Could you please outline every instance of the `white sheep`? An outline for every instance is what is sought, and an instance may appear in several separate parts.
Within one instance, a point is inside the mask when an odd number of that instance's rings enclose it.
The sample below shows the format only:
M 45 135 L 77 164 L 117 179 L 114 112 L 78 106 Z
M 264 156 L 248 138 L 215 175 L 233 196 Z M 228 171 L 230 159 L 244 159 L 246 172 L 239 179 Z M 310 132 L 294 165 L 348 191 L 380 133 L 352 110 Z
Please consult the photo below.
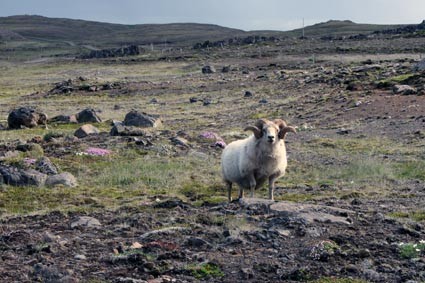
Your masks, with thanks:
M 250 194 L 252 198 L 254 194 L 254 190 L 262 186 L 267 179 L 269 183 L 269 199 L 274 200 L 273 194 L 276 180 L 285 174 L 287 163 L 286 150 L 284 140 L 286 133 L 290 132 L 296 133 L 295 128 L 288 126 L 285 121 L 278 119 L 271 121 L 264 119 L 259 119 L 254 126 L 245 127 L 245 131 L 249 130 L 253 131 L 254 135 L 242 140 L 235 141 L 226 146 L 222 154 L 221 163 L 222 173 L 223 179 L 227 186 L 229 202 L 232 200 L 231 195 L 232 183 L 236 183 L 239 187 L 239 199 L 243 198 L 244 189 L 250 189 Z

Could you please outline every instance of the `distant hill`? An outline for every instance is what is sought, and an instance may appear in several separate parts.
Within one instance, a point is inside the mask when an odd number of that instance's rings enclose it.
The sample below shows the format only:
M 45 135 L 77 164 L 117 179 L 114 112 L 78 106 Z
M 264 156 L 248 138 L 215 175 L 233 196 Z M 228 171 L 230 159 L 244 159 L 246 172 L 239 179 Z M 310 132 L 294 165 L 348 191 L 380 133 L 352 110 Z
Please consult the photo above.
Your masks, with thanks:
M 207 40 L 214 41 L 237 37 L 244 37 L 252 35 L 281 37 L 292 36 L 298 37 L 302 35 L 302 29 L 296 29 L 292 31 L 246 31 L 209 24 L 183 23 L 165 24 L 148 24 L 130 25 L 116 24 L 60 18 L 50 18 L 41 16 L 25 15 L 20 16 L 0 17 L 0 39 L 3 33 L 3 40 L 10 39 L 20 39 L 69 42 L 73 44 L 81 45 L 85 44 L 100 47 L 119 46 L 133 44 L 168 44 L 180 46 L 190 46 L 195 43 Z M 329 21 L 305 27 L 304 31 L 307 37 L 318 37 L 326 35 L 336 36 L 341 35 L 348 35 L 400 28 L 398 25 L 382 25 L 360 24 L 349 21 Z
M 338 36 L 342 36 L 371 33 L 377 31 L 393 29 L 399 28 L 405 25 L 386 25 L 364 24 L 360 24 L 347 20 L 342 21 L 336 20 L 331 20 L 326 22 L 315 24 L 304 28 L 304 33 L 306 37 Z M 284 34 L 290 36 L 302 36 L 302 28 L 289 31 Z
M 21 16 L 0 17 L 0 30 L 12 32 L 30 40 L 68 41 L 78 44 L 91 44 L 103 47 L 132 44 L 161 44 L 186 45 L 203 40 L 216 40 L 236 36 L 242 36 L 246 33 L 241 30 L 222 27 L 217 25 L 189 23 L 163 24 L 148 24 L 132 25 L 114 24 L 81 20 L 23 15 Z

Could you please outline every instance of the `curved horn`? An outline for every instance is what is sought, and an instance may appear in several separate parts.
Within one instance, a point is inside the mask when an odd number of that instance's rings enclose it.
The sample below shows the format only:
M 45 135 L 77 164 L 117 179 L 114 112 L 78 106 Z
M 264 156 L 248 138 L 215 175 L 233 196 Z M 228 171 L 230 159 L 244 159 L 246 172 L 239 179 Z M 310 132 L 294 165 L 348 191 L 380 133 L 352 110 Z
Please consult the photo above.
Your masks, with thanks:
M 246 131 L 251 130 L 254 134 L 254 136 L 258 139 L 262 137 L 262 129 L 261 131 L 258 127 L 254 126 L 249 126 L 244 129 L 244 131 Z
M 279 126 L 280 130 L 278 136 L 280 139 L 284 139 L 285 135 L 289 132 L 296 133 L 296 129 L 294 127 L 288 126 L 287 127 L 287 123 L 284 120 L 280 119 L 275 119 L 273 122 L 277 125 Z
M 265 123 L 266 125 L 267 121 L 266 119 L 259 119 L 255 122 L 255 126 L 259 129 L 262 130 L 264 125 Z

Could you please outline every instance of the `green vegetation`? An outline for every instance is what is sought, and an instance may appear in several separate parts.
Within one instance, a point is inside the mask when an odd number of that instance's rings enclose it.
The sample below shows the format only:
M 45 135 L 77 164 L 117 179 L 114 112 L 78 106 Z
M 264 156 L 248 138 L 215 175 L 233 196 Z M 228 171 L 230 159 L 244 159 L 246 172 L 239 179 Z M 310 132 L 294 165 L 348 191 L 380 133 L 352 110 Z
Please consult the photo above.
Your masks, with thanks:
M 403 212 L 399 211 L 393 212 L 388 214 L 388 216 L 395 218 L 408 218 L 418 222 L 423 221 L 425 221 L 425 210 L 417 210 L 419 211 Z
M 417 258 L 423 253 L 425 252 L 425 241 L 423 240 L 422 240 L 418 243 L 400 243 L 399 246 L 399 252 L 401 257 L 406 259 Z
M 218 265 L 214 263 L 204 263 L 206 264 L 196 265 L 192 265 L 188 266 L 188 270 L 191 271 L 192 275 L 196 278 L 201 280 L 202 279 L 207 279 L 213 277 L 213 278 L 222 277 L 224 276 L 224 273 L 223 273 Z

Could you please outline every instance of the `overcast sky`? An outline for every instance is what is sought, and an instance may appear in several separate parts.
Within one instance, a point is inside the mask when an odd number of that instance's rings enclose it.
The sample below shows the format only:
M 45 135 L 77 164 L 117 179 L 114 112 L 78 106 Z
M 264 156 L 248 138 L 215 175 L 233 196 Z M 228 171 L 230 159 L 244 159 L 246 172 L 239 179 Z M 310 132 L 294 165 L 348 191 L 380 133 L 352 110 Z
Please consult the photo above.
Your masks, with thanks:
M 217 24 L 223 26 L 247 30 L 289 30 L 301 27 L 303 19 L 305 19 L 305 25 L 309 25 L 330 20 L 350 20 L 359 23 L 394 24 L 405 24 L 420 23 L 425 17 L 425 0 L 285 0 L 0 0 L 0 16 L 20 15 L 25 14 L 53 17 L 78 19 L 127 24 L 191 22 Z

